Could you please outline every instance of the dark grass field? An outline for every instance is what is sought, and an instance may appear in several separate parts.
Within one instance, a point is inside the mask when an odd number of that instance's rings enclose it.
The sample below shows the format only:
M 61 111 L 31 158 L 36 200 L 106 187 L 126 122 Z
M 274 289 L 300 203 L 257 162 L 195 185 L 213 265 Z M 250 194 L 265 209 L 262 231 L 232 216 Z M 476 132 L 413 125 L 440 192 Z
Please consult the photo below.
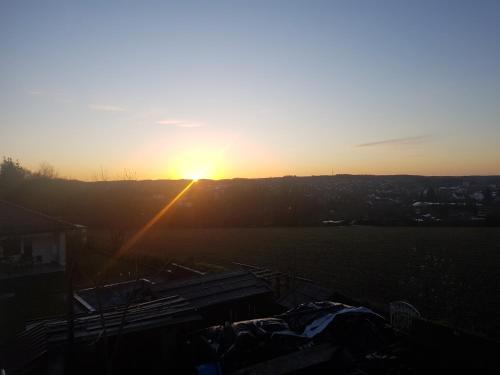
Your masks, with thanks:
M 497 320 L 500 310 L 500 228 L 436 228 L 351 226 L 327 228 L 307 227 L 281 228 L 193 229 L 180 229 L 150 232 L 140 243 L 134 253 L 140 258 L 142 254 L 165 260 L 174 259 L 181 262 L 202 266 L 208 263 L 230 267 L 232 262 L 244 262 L 295 274 L 312 279 L 340 293 L 379 308 L 385 308 L 390 301 L 404 299 L 415 305 L 424 316 L 476 332 L 485 333 L 489 336 L 500 337 L 500 325 Z M 89 232 L 89 249 L 105 248 L 112 235 L 102 232 Z

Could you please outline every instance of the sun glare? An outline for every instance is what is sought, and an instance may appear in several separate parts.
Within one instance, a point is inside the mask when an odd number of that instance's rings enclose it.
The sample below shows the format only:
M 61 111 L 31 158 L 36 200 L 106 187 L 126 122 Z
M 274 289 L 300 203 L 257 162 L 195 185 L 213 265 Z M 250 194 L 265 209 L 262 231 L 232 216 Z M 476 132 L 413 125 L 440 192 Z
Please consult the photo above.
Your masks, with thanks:
M 176 155 L 176 157 L 170 160 L 168 167 L 168 177 L 176 179 L 186 179 L 196 181 L 203 179 L 217 179 L 221 177 L 222 161 L 220 155 L 214 152 L 200 151 L 192 151 L 194 152 L 189 152 L 182 155 Z
M 188 172 L 184 178 L 194 180 L 192 181 L 197 181 L 201 179 L 211 178 L 210 177 L 206 172 L 202 170 L 194 172 Z

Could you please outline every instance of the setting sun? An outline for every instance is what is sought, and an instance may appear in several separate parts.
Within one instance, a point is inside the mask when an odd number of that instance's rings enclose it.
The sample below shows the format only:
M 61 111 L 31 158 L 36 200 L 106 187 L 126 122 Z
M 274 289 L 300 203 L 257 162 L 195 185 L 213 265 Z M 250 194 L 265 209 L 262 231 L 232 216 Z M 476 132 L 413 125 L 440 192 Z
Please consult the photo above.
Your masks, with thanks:
M 168 178 L 181 179 L 187 179 L 196 181 L 202 179 L 217 179 L 223 176 L 222 167 L 223 162 L 220 152 L 216 152 L 204 150 L 195 150 L 191 151 L 185 152 L 174 157 L 170 160 L 167 169 Z
M 192 181 L 197 181 L 201 179 L 212 178 L 206 170 L 201 169 L 196 171 L 187 173 L 186 174 L 184 178 L 194 180 Z

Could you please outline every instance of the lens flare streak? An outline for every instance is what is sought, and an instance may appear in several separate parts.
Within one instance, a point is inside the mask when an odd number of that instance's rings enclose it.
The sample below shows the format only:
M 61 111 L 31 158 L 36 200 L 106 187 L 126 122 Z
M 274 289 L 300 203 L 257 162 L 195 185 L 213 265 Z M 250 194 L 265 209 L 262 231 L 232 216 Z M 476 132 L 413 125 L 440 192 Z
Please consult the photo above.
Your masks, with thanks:
M 118 257 L 122 255 L 131 249 L 160 219 L 172 208 L 175 204 L 196 182 L 196 180 L 191 180 L 187 186 L 180 192 L 164 207 L 150 220 L 137 232 L 129 239 L 125 243 L 118 251 L 114 257 Z

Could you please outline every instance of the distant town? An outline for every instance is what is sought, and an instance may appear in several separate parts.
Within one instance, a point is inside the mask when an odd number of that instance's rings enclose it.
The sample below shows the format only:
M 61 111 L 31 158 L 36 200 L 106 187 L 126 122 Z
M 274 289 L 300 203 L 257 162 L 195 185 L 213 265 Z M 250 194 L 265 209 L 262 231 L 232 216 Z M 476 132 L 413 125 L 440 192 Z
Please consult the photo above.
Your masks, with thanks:
M 495 226 L 500 224 L 500 176 L 434 177 L 403 175 L 385 176 L 363 175 L 332 175 L 303 177 L 289 176 L 274 178 L 250 179 L 206 180 L 197 181 L 177 203 L 175 207 L 158 225 L 175 227 L 304 226 L 375 225 Z M 88 182 L 60 179 L 49 173 L 29 173 L 19 166 L 18 174 L 0 173 L 0 198 L 70 221 L 96 228 L 129 229 L 141 226 L 182 190 L 191 181 L 185 180 L 146 180 L 98 181 Z

